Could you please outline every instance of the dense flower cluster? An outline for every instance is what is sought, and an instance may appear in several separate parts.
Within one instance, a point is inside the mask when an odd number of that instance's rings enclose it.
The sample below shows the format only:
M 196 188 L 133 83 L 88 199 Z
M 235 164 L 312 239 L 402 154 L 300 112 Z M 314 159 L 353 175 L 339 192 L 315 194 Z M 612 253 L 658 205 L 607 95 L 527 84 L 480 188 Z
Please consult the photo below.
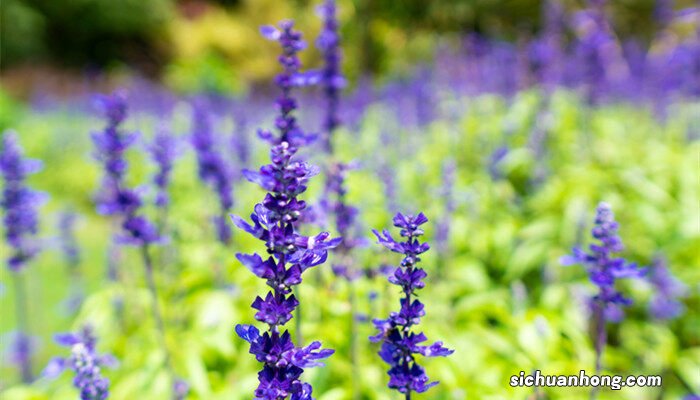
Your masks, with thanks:
M 649 310 L 652 316 L 658 319 L 665 320 L 677 318 L 684 313 L 685 309 L 684 305 L 679 299 L 683 297 L 687 294 L 687 287 L 684 283 L 673 276 L 669 270 L 664 259 L 658 256 L 651 266 L 648 278 L 654 287 L 655 293 L 649 305 Z
M 142 201 L 138 192 L 125 186 L 124 179 L 128 165 L 123 153 L 136 141 L 137 134 L 123 132 L 120 126 L 126 118 L 127 114 L 126 95 L 122 92 L 116 92 L 111 95 L 102 95 L 97 97 L 97 105 L 105 116 L 107 124 L 103 131 L 92 134 L 92 139 L 96 149 L 95 157 L 102 163 L 105 173 L 102 185 L 96 199 L 98 212 L 105 215 L 121 216 L 122 226 L 127 235 L 120 239 L 126 243 L 138 245 L 147 245 L 160 239 L 157 229 L 146 217 L 138 214 Z
M 624 316 L 621 306 L 631 305 L 631 300 L 623 296 L 615 287 L 616 279 L 642 277 L 647 271 L 637 267 L 636 263 L 627 262 L 624 258 L 616 258 L 613 254 L 623 251 L 622 241 L 617 234 L 618 224 L 614 219 L 614 215 L 608 203 L 600 203 L 597 208 L 595 222 L 595 226 L 592 230 L 592 236 L 600 243 L 589 245 L 590 253 L 586 253 L 583 249 L 577 247 L 573 249 L 572 255 L 566 256 L 561 259 L 562 265 L 582 264 L 587 267 L 590 279 L 599 289 L 598 294 L 594 296 L 592 306 L 594 311 L 600 311 L 607 321 L 619 322 Z
M 259 171 L 244 170 L 244 176 L 250 181 L 258 184 L 268 192 L 263 201 L 255 206 L 251 217 L 252 225 L 237 216 L 232 216 L 235 225 L 265 243 L 269 255 L 265 260 L 258 254 L 236 254 L 237 258 L 258 277 L 265 279 L 272 290 L 263 298 L 258 296 L 251 305 L 257 312 L 254 319 L 269 325 L 269 330 L 261 334 L 257 327 L 249 325 L 236 325 L 236 331 L 239 336 L 250 343 L 250 351 L 264 366 L 259 375 L 259 385 L 255 392 L 256 398 L 268 400 L 287 399 L 290 395 L 292 400 L 312 400 L 312 386 L 299 380 L 305 368 L 321 365 L 318 360 L 331 356 L 334 350 L 322 349 L 320 342 L 313 342 L 305 347 L 296 347 L 288 330 L 281 329 L 292 317 L 292 312 L 300 304 L 292 292 L 292 287 L 301 283 L 303 271 L 325 262 L 328 249 L 338 245 L 339 239 L 329 240 L 326 231 L 310 238 L 297 233 L 296 224 L 307 204 L 297 197 L 305 191 L 308 179 L 318 173 L 317 169 L 294 157 L 299 147 L 310 139 L 298 126 L 292 112 L 296 107 L 296 101 L 291 95 L 291 88 L 308 82 L 304 74 L 299 72 L 300 64 L 296 53 L 304 47 L 300 33 L 293 30 L 293 23 L 288 21 L 279 24 L 279 29 L 267 26 L 261 29 L 264 36 L 281 44 L 284 54 L 278 59 L 285 70 L 275 79 L 283 94 L 276 101 L 281 114 L 275 119 L 279 137 L 274 137 L 270 131 L 261 131 L 260 136 L 271 143 L 270 164 L 261 167 Z
M 101 367 L 113 367 L 117 362 L 111 355 L 98 355 L 96 351 L 96 339 L 91 328 L 86 326 L 79 333 L 70 333 L 55 335 L 55 341 L 59 344 L 71 348 L 71 356 L 67 358 L 58 357 L 51 360 L 43 372 L 44 376 L 51 378 L 57 377 L 66 369 L 71 368 L 75 373 L 73 384 L 80 392 L 80 400 L 106 400 L 109 395 L 109 380 L 101 375 Z
M 8 268 L 12 271 L 20 271 L 30 259 L 37 254 L 38 246 L 30 238 L 37 233 L 38 225 L 37 208 L 43 200 L 44 195 L 27 187 L 25 183 L 27 177 L 41 169 L 42 164 L 38 161 L 24 158 L 22 150 L 19 144 L 15 132 L 8 132 L 3 133 L 0 151 L 0 173 L 3 178 L 4 185 L 0 205 L 4 211 L 3 221 L 6 241 L 11 249 L 7 262 Z
M 226 219 L 226 215 L 233 206 L 232 183 L 232 175 L 222 155 L 216 150 L 217 146 L 213 131 L 211 117 L 202 99 L 193 103 L 193 128 L 191 140 L 197 155 L 198 173 L 201 180 L 211 186 L 216 193 L 219 201 L 220 213 L 213 217 L 218 239 L 223 243 L 229 243 L 231 236 L 231 231 Z
M 398 243 L 386 229 L 381 234 L 373 229 L 379 243 L 391 251 L 405 255 L 401 264 L 388 279 L 391 283 L 401 287 L 404 296 L 401 300 L 401 310 L 390 314 L 387 320 L 374 320 L 378 333 L 369 339 L 373 342 L 383 342 L 378 355 L 390 366 L 388 373 L 390 378 L 388 386 L 404 394 L 409 398 L 411 392 L 424 392 L 439 382 L 429 382 L 425 369 L 418 364 L 415 355 L 420 354 L 428 357 L 447 356 L 455 351 L 448 349 L 439 341 L 427 346 L 420 344 L 428 340 L 424 334 L 411 332 L 411 328 L 419 323 L 421 318 L 425 315 L 424 306 L 418 299 L 412 299 L 417 290 L 425 286 L 424 279 L 428 274 L 417 265 L 421 260 L 419 255 L 429 250 L 430 246 L 418 240 L 425 233 L 420 226 L 429 221 L 422 212 L 415 216 L 397 213 L 393 220 L 394 227 L 400 228 L 400 235 L 407 240 Z
M 316 45 L 323 55 L 324 63 L 324 67 L 321 74 L 321 80 L 325 96 L 326 103 L 326 114 L 324 122 L 324 145 L 327 151 L 332 150 L 332 134 L 340 122 L 338 115 L 338 108 L 341 89 L 345 86 L 345 80 L 340 69 L 340 65 L 342 58 L 340 51 L 340 36 L 338 32 L 339 25 L 336 16 L 336 5 L 334 0 L 326 0 L 318 9 L 319 14 L 323 20 L 323 28 L 316 42 Z

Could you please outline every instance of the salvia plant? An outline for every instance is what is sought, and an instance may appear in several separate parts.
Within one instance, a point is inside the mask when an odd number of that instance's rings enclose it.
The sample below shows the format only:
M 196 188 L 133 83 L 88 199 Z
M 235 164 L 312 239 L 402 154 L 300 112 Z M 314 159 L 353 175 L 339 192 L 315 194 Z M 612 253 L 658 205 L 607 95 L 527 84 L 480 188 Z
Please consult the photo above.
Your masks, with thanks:
M 616 289 L 616 282 L 623 278 L 640 278 L 646 273 L 646 269 L 640 268 L 637 265 L 615 255 L 623 250 L 623 244 L 617 233 L 618 226 L 611 208 L 607 203 L 601 202 L 596 209 L 595 225 L 591 231 L 592 237 L 599 243 L 589 244 L 589 253 L 578 247 L 573 248 L 572 254 L 561 258 L 562 265 L 583 264 L 587 269 L 591 282 L 597 286 L 598 292 L 591 300 L 590 304 L 592 315 L 592 321 L 595 331 L 595 348 L 596 356 L 595 369 L 597 374 L 601 369 L 602 354 L 607 342 L 606 322 L 620 322 L 625 317 L 621 306 L 628 306 L 632 304 L 632 300 L 623 296 L 621 292 Z
M 11 271 L 15 281 L 15 298 L 17 325 L 18 330 L 11 346 L 12 359 L 18 364 L 23 382 L 30 382 L 33 378 L 31 361 L 32 357 L 32 339 L 29 335 L 29 327 L 26 319 L 28 314 L 27 303 L 28 299 L 22 272 L 27 265 L 37 254 L 39 250 L 38 244 L 34 237 L 38 230 L 38 207 L 44 200 L 44 195 L 28 187 L 26 183 L 28 176 L 35 173 L 41 169 L 42 165 L 40 161 L 25 158 L 15 133 L 7 130 L 2 136 L 2 141 L 0 149 L 0 173 L 3 179 L 3 190 L 0 205 L 4 213 L 3 222 L 5 233 L 5 239 L 10 251 L 6 258 L 7 267 Z
M 345 80 L 340 69 L 342 58 L 340 46 L 339 24 L 336 15 L 336 5 L 334 0 L 326 0 L 323 4 L 318 7 L 318 12 L 323 20 L 323 28 L 319 36 L 316 41 L 316 44 L 323 56 L 324 62 L 324 67 L 321 73 L 321 81 L 323 88 L 326 105 L 326 113 L 323 125 L 324 133 L 324 138 L 323 143 L 326 151 L 332 152 L 332 136 L 335 130 L 340 125 L 339 112 L 339 107 L 340 93 L 345 84 Z
M 99 355 L 96 350 L 97 339 L 89 326 L 86 326 L 77 333 L 67 333 L 55 335 L 54 339 L 60 345 L 70 348 L 71 355 L 67 357 L 57 357 L 52 359 L 44 370 L 43 375 L 49 378 L 54 378 L 60 375 L 65 369 L 71 369 L 75 374 L 72 385 L 80 392 L 80 400 L 104 400 L 109 398 L 109 380 L 102 375 L 102 367 L 115 367 L 117 361 L 110 355 Z
M 104 131 L 93 135 L 93 140 L 97 148 L 97 158 L 105 161 L 106 178 L 105 183 L 106 196 L 99 197 L 101 210 L 108 214 L 116 214 L 120 217 L 122 230 L 117 236 L 117 243 L 134 246 L 139 249 L 145 270 L 146 280 L 151 296 L 152 315 L 159 335 L 159 341 L 163 347 L 164 359 L 164 366 L 172 378 L 172 368 L 166 342 L 165 324 L 158 303 L 159 297 L 154 272 L 154 265 L 150 252 L 150 246 L 164 242 L 157 228 L 143 213 L 142 208 L 144 203 L 138 191 L 127 187 L 124 180 L 128 164 L 124 158 L 124 152 L 132 142 L 136 135 L 124 135 L 119 126 L 127 118 L 127 106 L 124 95 L 120 92 L 113 95 L 101 97 L 101 102 L 104 106 L 104 111 L 107 118 L 107 126 Z
M 213 189 L 217 195 L 220 211 L 217 215 L 212 217 L 215 227 L 218 240 L 227 245 L 231 238 L 231 230 L 227 222 L 226 216 L 233 206 L 232 179 L 230 168 L 221 154 L 217 150 L 216 138 L 214 134 L 212 118 L 201 98 L 193 102 L 193 124 L 191 140 L 197 156 L 199 178 Z
M 373 321 L 379 333 L 369 338 L 373 342 L 381 342 L 380 357 L 390 366 L 388 387 L 404 394 L 406 399 L 410 399 L 413 392 L 422 393 L 434 386 L 439 382 L 430 382 L 425 370 L 418 362 L 416 356 L 420 354 L 427 357 L 447 356 L 455 352 L 445 347 L 440 341 L 427 346 L 420 344 L 428 340 L 425 334 L 412 332 L 412 328 L 420 323 L 420 319 L 425 315 L 424 305 L 417 298 L 417 290 L 424 288 L 427 274 L 418 264 L 421 260 L 419 256 L 429 250 L 430 246 L 426 242 L 420 243 L 420 237 L 425 233 L 421 226 L 429 221 L 422 212 L 415 216 L 397 213 L 393 219 L 394 226 L 400 229 L 400 235 L 405 241 L 396 241 L 387 229 L 380 233 L 373 229 L 379 243 L 388 249 L 404 256 L 400 264 L 389 277 L 389 282 L 402 288 L 403 297 L 400 301 L 401 307 L 400 312 L 392 312 L 387 320 L 377 319 Z
M 296 102 L 291 93 L 293 87 L 308 83 L 308 79 L 300 70 L 300 64 L 297 53 L 305 47 L 300 33 L 293 29 L 293 21 L 283 21 L 277 27 L 267 26 L 260 28 L 266 38 L 279 42 L 284 52 L 278 59 L 284 70 L 276 77 L 275 82 L 282 92 L 276 103 L 280 113 L 275 120 L 278 136 L 269 131 L 260 131 L 259 135 L 271 144 L 270 157 L 271 163 L 262 167 L 257 171 L 243 170 L 244 176 L 250 181 L 258 184 L 268 192 L 263 201 L 255 206 L 251 217 L 252 225 L 237 216 L 232 216 L 235 225 L 263 242 L 269 255 L 265 260 L 258 254 L 236 254 L 237 259 L 257 276 L 265 280 L 271 289 L 264 298 L 258 296 L 251 305 L 256 311 L 255 319 L 269 327 L 263 334 L 253 325 L 237 325 L 235 330 L 240 337 L 250 343 L 250 351 L 264 366 L 258 375 L 259 384 L 255 392 L 255 398 L 269 400 L 291 399 L 296 400 L 311 400 L 312 386 L 301 381 L 301 376 L 305 368 L 321 365 L 319 360 L 329 356 L 335 351 L 321 348 L 320 342 L 315 341 L 305 347 L 297 347 L 293 342 L 289 331 L 283 327 L 292 317 L 293 312 L 299 303 L 292 291 L 293 287 L 301 283 L 303 272 L 326 261 L 328 249 L 338 246 L 340 239 L 328 239 L 328 233 L 324 232 L 312 237 L 301 236 L 297 231 L 297 223 L 307 204 L 297 197 L 306 190 L 308 180 L 319 171 L 295 156 L 300 146 L 308 143 L 312 137 L 304 133 L 297 123 L 293 113 L 296 108 Z
M 163 122 L 159 127 L 148 149 L 154 163 L 157 167 L 157 171 L 153 177 L 153 184 L 156 190 L 155 204 L 160 210 L 159 230 L 163 232 L 167 219 L 167 214 L 170 203 L 170 198 L 168 190 L 171 181 L 173 168 L 176 156 L 178 155 L 178 148 L 175 136 L 170 131 L 167 125 Z

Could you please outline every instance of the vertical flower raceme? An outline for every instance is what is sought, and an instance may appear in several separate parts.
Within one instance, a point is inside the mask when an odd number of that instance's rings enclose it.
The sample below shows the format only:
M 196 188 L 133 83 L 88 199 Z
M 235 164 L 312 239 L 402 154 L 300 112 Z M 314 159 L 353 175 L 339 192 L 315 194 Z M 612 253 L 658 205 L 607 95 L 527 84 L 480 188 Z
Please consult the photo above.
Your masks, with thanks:
M 602 353 L 607 340 L 605 325 L 606 321 L 620 322 L 624 316 L 621 306 L 628 306 L 633 302 L 615 288 L 617 280 L 623 278 L 637 278 L 643 276 L 646 270 L 637 267 L 636 263 L 631 263 L 622 258 L 618 258 L 613 255 L 623 250 L 622 242 L 617 233 L 618 224 L 614 219 L 614 215 L 609 205 L 601 202 L 597 208 L 594 228 L 592 230 L 592 237 L 600 242 L 589 245 L 589 253 L 580 248 L 574 248 L 572 254 L 561 258 L 562 265 L 583 264 L 588 270 L 590 279 L 598 288 L 598 293 L 592 298 L 591 305 L 593 322 L 595 326 L 596 373 L 600 371 Z
M 404 394 L 409 400 L 412 392 L 424 392 L 439 382 L 429 382 L 425 369 L 418 364 L 416 355 L 420 354 L 427 357 L 448 356 L 455 351 L 444 347 L 440 341 L 428 346 L 420 344 L 428 339 L 424 334 L 411 332 L 411 328 L 419 323 L 421 318 L 425 315 L 424 306 L 417 298 L 416 291 L 426 286 L 423 280 L 428 274 L 417 265 L 421 260 L 419 255 L 429 250 L 430 246 L 418 240 L 425 233 L 420 226 L 429 221 L 422 212 L 415 216 L 397 213 L 393 220 L 394 227 L 400 228 L 400 235 L 406 240 L 398 243 L 386 229 L 380 234 L 377 230 L 372 230 L 378 239 L 378 243 L 390 250 L 405 255 L 400 265 L 388 279 L 391 283 L 401 287 L 403 294 L 400 311 L 391 313 L 387 320 L 373 320 L 379 332 L 369 339 L 374 342 L 381 342 L 380 356 L 390 367 L 388 374 L 390 378 L 388 386 Z
M 110 95 L 100 95 L 96 97 L 96 105 L 106 119 L 106 125 L 103 131 L 92 133 L 92 140 L 96 150 L 95 157 L 102 165 L 104 172 L 102 184 L 96 196 L 97 210 L 101 215 L 124 216 L 134 211 L 140 204 L 140 199 L 135 192 L 124 188 L 124 177 L 126 173 L 128 164 L 125 158 L 125 152 L 136 140 L 136 134 L 123 131 L 121 124 L 126 119 L 127 111 L 126 96 L 124 92 L 118 91 Z
M 15 273 L 21 270 L 38 252 L 37 243 L 32 239 L 38 229 L 38 221 L 37 208 L 43 200 L 44 195 L 27 187 L 25 182 L 28 176 L 40 170 L 42 165 L 39 161 L 24 158 L 22 150 L 14 132 L 8 131 L 2 135 L 2 146 L 0 150 L 0 171 L 4 182 L 1 206 L 4 212 L 3 224 L 5 231 L 5 239 L 11 251 L 6 260 L 8 268 Z
M 97 104 L 105 116 L 107 124 L 102 132 L 93 133 L 92 137 L 96 150 L 95 156 L 103 165 L 105 172 L 102 185 L 97 196 L 97 209 L 101 214 L 117 216 L 126 235 L 119 237 L 121 241 L 132 244 L 147 245 L 160 240 L 156 227 L 146 218 L 138 213 L 143 203 L 141 197 L 137 191 L 127 187 L 124 181 L 128 165 L 124 153 L 136 139 L 136 134 L 124 132 L 121 127 L 127 116 L 127 110 L 126 95 L 121 91 L 107 96 L 103 95 L 97 97 Z
M 336 275 L 343 277 L 351 281 L 357 278 L 361 275 L 361 271 L 353 270 L 347 263 L 349 262 L 348 257 L 352 249 L 356 246 L 361 243 L 361 239 L 352 238 L 353 234 L 353 230 L 357 221 L 358 209 L 352 206 L 347 203 L 347 189 L 345 184 L 347 172 L 354 168 L 354 164 L 338 163 L 334 163 L 330 167 L 326 184 L 326 202 L 325 207 L 329 214 L 333 214 L 336 231 L 343 240 L 334 252 L 340 259 L 340 263 L 334 263 L 333 268 Z
M 61 374 L 65 369 L 72 369 L 75 374 L 73 382 L 75 388 L 80 390 L 80 400 L 106 400 L 109 395 L 109 380 L 102 375 L 102 367 L 113 367 L 117 362 L 111 355 L 99 355 L 96 351 L 96 339 L 90 327 L 85 327 L 80 332 L 55 335 L 55 339 L 58 344 L 71 348 L 71 356 L 67 358 L 58 357 L 51 360 L 45 369 L 43 375 L 50 378 L 54 378 Z
M 676 318 L 683 314 L 685 310 L 684 305 L 679 299 L 685 296 L 687 292 L 687 286 L 672 275 L 668 268 L 664 259 L 658 256 L 651 265 L 648 278 L 654 287 L 655 291 L 654 295 L 649 305 L 649 311 L 653 317 L 662 320 L 668 320 Z
M 338 245 L 340 239 L 328 239 L 328 233 L 324 232 L 312 237 L 301 236 L 297 231 L 296 225 L 307 204 L 297 197 L 306 190 L 308 179 L 317 173 L 317 169 L 295 157 L 298 147 L 307 143 L 310 138 L 299 127 L 292 112 L 296 107 L 296 102 L 291 93 L 291 88 L 308 82 L 304 74 L 299 72 L 300 64 L 296 54 L 304 47 L 300 33 L 294 30 L 292 22 L 286 21 L 279 24 L 279 28 L 268 26 L 260 29 L 264 36 L 281 44 L 284 53 L 278 59 L 284 70 L 275 80 L 282 93 L 276 102 L 280 113 L 276 120 L 277 136 L 269 131 L 262 131 L 258 133 L 271 144 L 271 163 L 262 167 L 257 171 L 244 170 L 243 174 L 250 181 L 258 184 L 268 192 L 263 201 L 255 206 L 251 219 L 252 225 L 237 216 L 232 216 L 235 225 L 265 243 L 269 256 L 265 260 L 258 254 L 237 254 L 237 259 L 257 276 L 265 280 L 271 289 L 265 297 L 257 297 L 251 306 L 256 310 L 255 319 L 268 325 L 268 331 L 261 333 L 256 327 L 249 325 L 236 325 L 236 331 L 239 336 L 250 343 L 250 351 L 264 366 L 258 375 L 259 385 L 255 392 L 255 398 L 269 400 L 287 399 L 290 395 L 292 400 L 311 400 L 312 386 L 300 380 L 304 368 L 321 365 L 318 360 L 331 356 L 334 350 L 322 349 L 320 342 L 313 342 L 305 347 L 296 347 L 288 330 L 282 328 L 292 317 L 292 312 L 300 304 L 292 292 L 293 287 L 301 283 L 303 271 L 325 262 L 328 249 Z
M 211 116 L 201 101 L 195 101 L 193 105 L 193 130 L 191 140 L 197 155 L 198 167 L 198 173 L 201 180 L 212 187 L 215 191 L 219 200 L 220 212 L 213 219 L 219 241 L 225 244 L 229 243 L 231 236 L 231 231 L 225 217 L 233 206 L 232 187 L 232 178 L 229 168 L 221 154 L 216 150 L 217 146 L 212 130 Z
M 28 314 L 28 299 L 22 272 L 28 263 L 38 252 L 38 246 L 34 239 L 38 229 L 38 219 L 37 208 L 44 199 L 44 195 L 26 186 L 26 179 L 41 168 L 41 162 L 25 158 L 15 133 L 8 131 L 3 133 L 0 145 L 0 172 L 3 182 L 3 190 L 0 205 L 3 211 L 3 220 L 5 239 L 10 251 L 6 258 L 7 267 L 11 271 L 15 281 L 15 302 L 18 331 L 10 349 L 14 360 L 18 365 L 23 383 L 28 383 L 33 379 L 33 375 L 31 362 L 32 356 L 31 340 L 27 318 Z
M 143 201 L 137 191 L 126 187 L 124 180 L 127 169 L 127 163 L 124 157 L 124 152 L 133 141 L 136 135 L 125 135 L 120 128 L 120 124 L 126 119 L 127 113 L 125 97 L 122 93 L 118 92 L 110 96 L 103 96 L 99 98 L 107 119 L 107 126 L 104 131 L 93 135 L 93 140 L 97 148 L 97 158 L 103 161 L 106 172 L 101 195 L 98 199 L 98 210 L 105 214 L 119 216 L 122 230 L 117 236 L 118 243 L 136 246 L 140 251 L 146 274 L 147 284 L 152 297 L 152 315 L 160 336 L 160 342 L 163 347 L 165 366 L 172 375 L 169 356 L 166 343 L 164 321 L 158 305 L 158 294 L 154 274 L 154 267 L 150 253 L 150 246 L 161 242 L 162 238 L 156 226 L 142 212 Z
M 336 14 L 336 7 L 335 0 L 327 0 L 317 8 L 320 16 L 323 20 L 323 28 L 316 42 L 316 44 L 323 56 L 324 62 L 324 66 L 321 77 L 326 103 L 326 114 L 323 126 L 324 130 L 324 146 L 327 152 L 332 152 L 332 137 L 333 133 L 340 123 L 338 115 L 338 108 L 340 96 L 340 92 L 345 85 L 345 80 L 340 69 L 342 57 L 340 49 L 340 36 L 338 32 L 339 26 Z
M 167 209 L 170 204 L 168 189 L 171 179 L 173 165 L 178 152 L 176 140 L 166 125 L 160 125 L 149 148 L 149 152 L 153 160 L 157 167 L 157 171 L 153 178 L 153 183 L 156 189 L 155 205 L 162 209 Z

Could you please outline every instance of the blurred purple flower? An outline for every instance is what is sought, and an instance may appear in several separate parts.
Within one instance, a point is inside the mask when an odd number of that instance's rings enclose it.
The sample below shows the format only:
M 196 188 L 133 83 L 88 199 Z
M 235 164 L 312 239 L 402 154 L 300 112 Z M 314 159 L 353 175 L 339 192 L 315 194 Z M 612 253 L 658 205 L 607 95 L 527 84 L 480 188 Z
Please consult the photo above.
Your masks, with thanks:
M 116 365 L 116 360 L 110 355 L 98 355 L 95 348 L 96 344 L 96 339 L 90 327 L 84 327 L 80 332 L 55 335 L 55 339 L 58 344 L 71 348 L 71 356 L 67 358 L 57 357 L 51 360 L 44 370 L 43 375 L 49 378 L 54 378 L 60 375 L 64 370 L 69 368 L 73 370 L 75 374 L 73 382 L 75 388 L 80 390 L 80 400 L 106 400 L 109 395 L 109 380 L 101 375 L 101 367 L 112 367 Z
M 220 213 L 212 218 L 219 241 L 225 244 L 230 243 L 231 231 L 225 217 L 233 206 L 232 183 L 232 174 L 222 155 L 217 150 L 218 146 L 214 137 L 211 116 L 201 98 L 193 102 L 193 126 L 191 139 L 197 156 L 199 177 L 205 183 L 211 186 L 218 196 Z
M 24 158 L 22 149 L 14 132 L 8 130 L 2 134 L 2 147 L 0 147 L 0 173 L 3 179 L 3 191 L 0 206 L 4 211 L 3 223 L 5 230 L 5 239 L 11 250 L 7 260 L 7 267 L 14 272 L 18 272 L 38 253 L 38 246 L 32 238 L 38 232 L 38 221 L 37 208 L 45 200 L 45 195 L 27 187 L 25 182 L 28 176 L 40 170 L 42 165 L 39 161 Z
M 173 166 L 175 159 L 179 153 L 176 139 L 165 124 L 161 124 L 158 129 L 148 150 L 153 160 L 157 167 L 157 171 L 153 178 L 153 183 L 157 189 L 155 205 L 161 208 L 167 208 L 170 203 L 168 192 L 168 187 L 170 183 Z
M 667 320 L 674 319 L 680 316 L 686 311 L 683 303 L 678 300 L 687 294 L 687 286 L 672 275 L 664 259 L 658 256 L 652 264 L 650 268 L 649 280 L 655 288 L 655 293 L 649 305 L 649 310 L 652 316 L 661 320 Z

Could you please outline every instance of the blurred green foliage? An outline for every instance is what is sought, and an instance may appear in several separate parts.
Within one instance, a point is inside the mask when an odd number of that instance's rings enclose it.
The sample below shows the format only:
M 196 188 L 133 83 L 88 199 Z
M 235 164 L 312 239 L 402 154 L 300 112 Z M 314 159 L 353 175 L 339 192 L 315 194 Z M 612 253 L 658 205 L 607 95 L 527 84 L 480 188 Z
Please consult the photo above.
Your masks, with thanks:
M 700 104 L 676 104 L 663 124 L 642 107 L 619 105 L 590 110 L 568 92 L 556 93 L 548 108 L 544 156 L 537 157 L 529 144 L 531 129 L 543 107 L 537 92 L 523 92 L 511 101 L 488 95 L 472 98 L 445 98 L 440 107 L 459 119 L 440 118 L 421 130 L 403 127 L 384 104 L 373 104 L 357 132 L 341 129 L 337 136 L 338 158 L 365 160 L 364 168 L 349 175 L 349 202 L 360 205 L 363 226 L 381 228 L 391 225 L 384 194 L 372 160 L 388 160 L 399 184 L 399 201 L 407 211 L 424 210 L 432 222 L 425 227 L 430 241 L 445 203 L 438 194 L 443 160 L 450 158 L 457 162 L 456 210 L 452 218 L 449 253 L 427 252 L 423 260 L 430 277 L 421 295 L 428 314 L 421 325 L 428 337 L 443 340 L 457 352 L 450 358 L 426 360 L 427 371 L 442 383 L 421 398 L 443 400 L 525 398 L 533 395 L 532 389 L 508 387 L 509 376 L 538 369 L 549 374 L 573 374 L 592 369 L 594 354 L 583 302 L 594 290 L 582 267 L 560 267 L 558 259 L 581 239 L 586 245 L 596 202 L 610 201 L 621 227 L 626 258 L 647 265 L 657 253 L 667 257 L 672 272 L 690 288 L 686 315 L 672 322 L 651 321 L 645 310 L 653 289 L 643 282 L 625 282 L 623 291 L 636 301 L 623 324 L 609 326 L 610 343 L 604 356 L 605 373 L 663 375 L 663 388 L 631 388 L 601 392 L 600 399 L 677 399 L 691 390 L 700 391 L 700 321 L 699 218 L 700 188 L 697 184 L 697 158 L 700 142 L 687 140 L 687 129 Z M 43 233 L 48 244 L 55 235 L 56 213 L 70 206 L 82 212 L 77 234 L 84 255 L 82 265 L 89 295 L 76 316 L 61 307 L 69 289 L 68 276 L 55 248 L 48 247 L 26 272 L 33 296 L 31 304 L 32 330 L 42 338 L 36 363 L 43 366 L 52 355 L 65 355 L 67 350 L 52 343 L 51 335 L 90 322 L 98 329 L 100 351 L 113 353 L 121 360 L 118 369 L 104 371 L 112 382 L 112 399 L 166 399 L 167 378 L 160 367 L 163 357 L 149 312 L 150 301 L 137 251 L 125 248 L 120 264 L 121 283 L 106 283 L 104 276 L 110 222 L 94 213 L 91 199 L 101 172 L 91 159 L 88 132 L 102 125 L 97 119 L 68 110 L 16 116 L 15 125 L 29 156 L 43 159 L 46 168 L 29 182 L 52 196 L 42 213 Z M 215 242 L 208 215 L 216 201 L 197 179 L 194 156 L 190 151 L 177 163 L 172 190 L 172 240 L 158 252 L 158 277 L 174 367 L 192 386 L 191 399 L 250 399 L 259 365 L 248 352 L 247 344 L 233 335 L 233 324 L 253 322 L 252 298 L 264 292 L 264 284 L 236 261 L 233 253 L 259 251 L 259 242 L 238 231 L 229 249 Z M 301 289 L 304 336 L 337 349 L 326 367 L 304 373 L 319 400 L 349 399 L 354 389 L 365 399 L 391 399 L 396 397 L 385 388 L 387 376 L 374 346 L 364 339 L 375 331 L 368 322 L 359 326 L 360 376 L 353 378 L 349 354 L 350 309 L 347 284 L 333 279 L 327 264 L 306 277 Z M 68 372 L 57 381 L 41 379 L 31 386 L 17 386 L 14 368 L 0 366 L 0 396 L 5 400 L 70 400 L 76 397 Z M 357 282 L 358 310 L 372 317 L 383 317 L 398 306 L 398 293 L 382 278 Z M 355 266 L 366 267 L 396 262 L 397 257 L 373 245 L 354 254 Z M 235 186 L 236 214 L 247 215 L 263 192 L 243 181 Z M 140 152 L 131 152 L 130 182 L 134 185 L 148 180 L 153 169 Z M 579 399 L 588 397 L 588 388 L 542 388 L 541 393 L 549 399 Z M 488 155 L 502 145 L 511 149 L 498 168 L 504 177 L 495 181 L 488 175 Z M 148 136 L 158 121 L 135 113 L 127 126 Z M 172 122 L 177 135 L 188 134 L 187 105 L 177 106 Z M 12 284 L 6 268 L 1 268 L 0 282 L 6 286 L 2 304 L 11 304 Z M 0 335 L 13 329 L 12 307 L 3 307 Z M 313 179 L 306 201 L 317 197 L 323 179 Z M 268 154 L 258 143 L 252 165 L 260 165 Z M 125 315 L 115 312 L 114 298 L 124 299 Z M 228 132 L 233 122 L 220 120 L 216 131 Z M 382 131 L 392 133 L 391 145 L 380 143 Z M 544 179 L 535 179 L 541 167 L 548 171 Z M 368 297 L 373 290 L 381 296 L 373 303 Z M 227 287 L 216 279 L 219 270 Z

